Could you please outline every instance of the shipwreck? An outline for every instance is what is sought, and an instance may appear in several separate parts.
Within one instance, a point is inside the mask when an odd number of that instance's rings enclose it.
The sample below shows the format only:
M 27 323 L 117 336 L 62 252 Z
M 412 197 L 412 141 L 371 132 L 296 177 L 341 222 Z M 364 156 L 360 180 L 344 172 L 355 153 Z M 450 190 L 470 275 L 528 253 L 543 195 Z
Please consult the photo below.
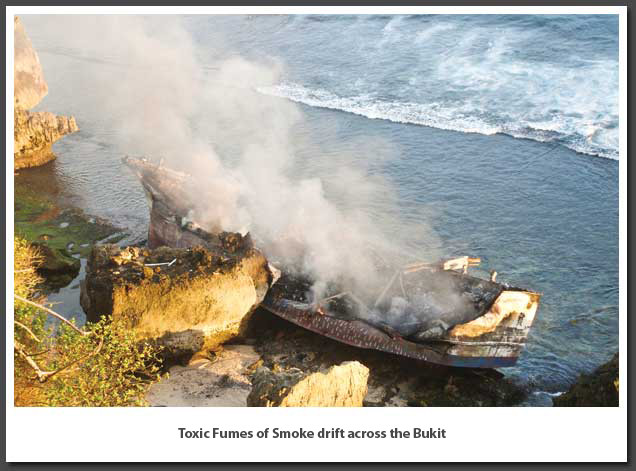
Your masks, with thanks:
M 488 280 L 472 276 L 467 271 L 480 263 L 480 259 L 465 256 L 438 262 L 422 262 L 385 268 L 386 283 L 372 300 L 363 300 L 354 292 L 334 286 L 322 299 L 311 299 L 311 280 L 303 276 L 274 269 L 277 278 L 260 305 L 279 317 L 318 334 L 355 347 L 377 350 L 433 363 L 457 367 L 490 368 L 511 366 L 515 364 L 524 347 L 540 302 L 540 293 L 497 282 L 495 271 Z M 125 157 L 124 162 L 138 177 L 150 201 L 151 209 L 148 242 L 150 248 L 165 246 L 176 248 L 200 246 L 214 248 L 217 239 L 211 235 L 215 228 L 201 228 L 192 218 L 192 202 L 186 189 L 190 183 L 190 176 L 145 159 Z

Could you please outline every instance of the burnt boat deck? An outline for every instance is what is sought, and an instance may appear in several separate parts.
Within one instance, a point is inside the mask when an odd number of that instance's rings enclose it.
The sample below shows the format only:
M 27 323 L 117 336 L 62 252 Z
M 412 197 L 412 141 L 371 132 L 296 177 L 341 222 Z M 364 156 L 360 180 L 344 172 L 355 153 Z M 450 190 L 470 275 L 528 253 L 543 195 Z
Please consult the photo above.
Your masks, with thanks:
M 406 283 L 389 282 L 388 289 L 382 294 L 387 298 L 402 291 L 413 291 L 414 287 L 430 286 L 430 281 L 447 283 L 448 279 L 454 280 L 458 286 L 469 287 L 464 292 L 472 290 L 475 300 L 474 308 L 461 313 L 454 312 L 442 319 L 451 323 L 448 329 L 435 338 L 425 341 L 415 341 L 405 338 L 366 320 L 360 309 L 366 309 L 356 297 L 347 293 L 329 297 L 319 302 L 309 303 L 305 296 L 311 286 L 308 282 L 284 275 L 270 290 L 262 305 L 269 311 L 299 326 L 346 344 L 365 349 L 373 349 L 448 366 L 478 368 L 494 368 L 514 365 L 524 345 L 539 302 L 539 294 L 448 270 L 424 267 L 418 270 L 416 281 L 407 278 Z M 413 275 L 407 268 L 403 273 Z

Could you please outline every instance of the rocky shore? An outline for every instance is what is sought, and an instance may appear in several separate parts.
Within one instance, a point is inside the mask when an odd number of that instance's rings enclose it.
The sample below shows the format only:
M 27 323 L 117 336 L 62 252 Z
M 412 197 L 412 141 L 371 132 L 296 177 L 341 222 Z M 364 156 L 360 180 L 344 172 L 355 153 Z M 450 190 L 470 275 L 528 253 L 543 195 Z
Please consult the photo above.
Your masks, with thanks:
M 55 156 L 52 150 L 52 144 L 64 136 L 79 130 L 74 117 L 57 116 L 49 112 L 32 112 L 16 108 L 14 112 L 15 125 L 14 130 L 14 169 L 38 166 L 53 160 Z
M 145 248 L 130 247 L 122 249 L 114 245 L 99 245 L 94 247 L 88 261 L 87 276 L 82 282 L 81 304 L 89 320 L 96 321 L 102 316 L 110 316 L 115 320 L 121 319 L 142 338 L 154 339 L 181 356 L 187 353 L 192 355 L 203 348 L 212 348 L 243 333 L 250 316 L 262 301 L 273 280 L 267 261 L 261 252 L 253 247 L 250 239 L 236 234 L 223 233 L 218 236 L 218 249 L 213 251 L 200 247 L 177 249 L 163 247 L 153 250 Z
M 65 286 L 78 275 L 80 268 L 80 257 L 88 255 L 91 245 L 117 233 L 118 229 L 106 221 L 86 215 L 82 211 L 71 206 L 61 204 L 54 192 L 56 182 L 49 179 L 42 183 L 47 188 L 36 188 L 32 185 L 25 184 L 18 175 L 15 181 L 15 199 L 14 218 L 16 235 L 23 238 L 36 247 L 42 260 L 37 272 L 46 280 L 46 289 Z M 49 112 L 30 110 L 39 104 L 48 93 L 48 86 L 37 54 L 19 18 L 14 16 L 14 170 L 44 165 L 55 158 L 52 148 L 53 143 L 68 134 L 79 131 L 74 117 L 57 116 Z
M 67 285 L 78 275 L 80 268 L 80 257 L 88 257 L 92 245 L 100 241 L 114 242 L 122 238 L 123 234 L 120 229 L 105 220 L 87 215 L 83 211 L 61 202 L 53 195 L 32 187 L 32 182 L 25 181 L 16 176 L 14 196 L 14 227 L 16 235 L 24 239 L 38 249 L 42 262 L 38 269 L 39 274 L 45 279 L 47 289 L 55 289 Z M 49 180 L 49 186 L 55 186 L 54 182 Z
M 135 247 L 121 248 L 111 245 L 95 246 L 89 259 L 86 277 L 82 284 L 82 306 L 92 320 L 99 314 L 124 319 L 140 338 L 151 339 L 164 348 L 164 360 L 170 372 L 169 377 L 150 388 L 147 399 L 153 406 L 203 405 L 212 406 L 491 406 L 518 404 L 525 397 L 524 389 L 496 371 L 440 367 L 423 362 L 376 351 L 349 347 L 291 324 L 258 307 L 275 276 L 262 254 L 251 245 L 251 240 L 238 234 L 218 234 L 218 243 L 184 249 Z

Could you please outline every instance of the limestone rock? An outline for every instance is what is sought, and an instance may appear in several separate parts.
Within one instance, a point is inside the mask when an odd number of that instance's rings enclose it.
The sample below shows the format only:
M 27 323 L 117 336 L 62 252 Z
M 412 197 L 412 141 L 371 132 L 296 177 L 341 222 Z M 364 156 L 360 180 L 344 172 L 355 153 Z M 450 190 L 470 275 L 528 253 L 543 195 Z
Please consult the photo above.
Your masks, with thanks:
M 47 112 L 34 112 L 28 111 L 39 103 L 48 94 L 48 89 L 38 57 L 17 15 L 14 20 L 14 169 L 41 165 L 56 158 L 51 149 L 52 144 L 66 134 L 78 131 L 77 123 L 73 117 L 58 116 Z
M 159 248 L 154 250 L 132 247 L 121 249 L 113 244 L 93 247 L 87 266 L 87 275 L 82 285 L 81 304 L 89 320 L 97 320 L 100 316 L 109 315 L 115 320 L 121 320 L 142 339 L 161 339 L 165 342 L 172 336 L 182 336 L 172 343 L 184 353 L 190 348 L 209 348 L 239 335 L 244 329 L 251 314 L 263 299 L 272 280 L 267 261 L 261 252 L 249 246 L 233 254 L 220 249 L 214 251 L 200 247 L 184 249 Z M 203 337 L 203 345 L 195 342 L 194 347 L 187 347 L 188 341 Z
M 565 393 L 552 399 L 554 406 L 581 406 L 586 407 L 613 406 L 617 407 L 619 404 L 619 354 L 617 353 L 608 362 L 602 365 L 589 375 L 582 375 L 572 387 Z
M 78 131 L 79 129 L 73 117 L 57 116 L 48 112 L 32 112 L 15 109 L 14 114 L 14 169 L 36 166 L 41 165 L 56 158 L 51 149 L 52 144 L 65 135 Z
M 168 378 L 152 385 L 147 393 L 146 398 L 151 406 L 166 406 L 170 407 L 189 406 L 206 406 L 235 407 L 246 406 L 247 397 L 251 389 L 251 383 L 249 378 L 250 368 L 259 361 L 259 356 L 250 345 L 230 345 L 214 355 L 212 360 L 203 355 L 196 355 L 187 366 L 175 366 L 170 369 Z
M 37 54 L 33 48 L 30 40 L 19 18 L 15 15 L 14 20 L 14 104 L 16 109 L 29 110 L 38 104 L 48 93 L 48 87 L 44 77 L 41 65 Z
M 334 366 L 325 371 L 308 374 L 298 369 L 293 369 L 276 373 L 265 367 L 258 369 L 253 378 L 253 388 L 247 400 L 248 406 L 285 407 L 357 407 L 362 406 L 364 397 L 367 393 L 367 382 L 369 374 L 369 369 L 357 361 L 353 361 Z

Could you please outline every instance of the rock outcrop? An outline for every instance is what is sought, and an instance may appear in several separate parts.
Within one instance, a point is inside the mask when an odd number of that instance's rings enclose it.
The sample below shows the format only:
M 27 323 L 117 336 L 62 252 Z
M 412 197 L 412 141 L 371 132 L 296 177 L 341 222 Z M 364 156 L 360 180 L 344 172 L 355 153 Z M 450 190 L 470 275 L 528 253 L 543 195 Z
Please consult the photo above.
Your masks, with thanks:
M 253 387 L 247 399 L 248 406 L 280 407 L 360 407 L 367 392 L 367 382 L 369 375 L 369 369 L 357 361 L 352 361 L 336 365 L 323 372 L 317 372 L 308 374 L 299 369 L 291 369 L 286 371 L 274 372 L 266 367 L 262 367 L 257 370 L 252 379 Z
M 32 112 L 15 108 L 14 114 L 14 169 L 37 166 L 45 163 L 55 158 L 51 148 L 52 144 L 65 135 L 75 132 L 79 130 L 74 117 L 57 116 L 49 112 Z
M 617 352 L 611 360 L 597 368 L 591 375 L 581 375 L 575 384 L 565 393 L 552 399 L 554 406 L 583 406 L 594 407 L 613 406 L 617 407 L 619 404 L 619 356 Z
M 235 337 L 243 331 L 250 316 L 263 299 L 273 280 L 269 265 L 262 253 L 253 247 L 249 238 L 234 234 L 218 236 L 221 243 L 216 250 L 200 247 L 177 249 L 162 247 L 154 250 L 132 247 L 121 249 L 114 245 L 94 246 L 88 261 L 86 278 L 82 281 L 81 304 L 90 321 L 109 314 L 115 320 L 122 320 L 142 338 L 158 340 L 181 355 L 192 354 L 202 348 L 209 348 Z M 232 245 L 222 246 L 224 240 L 232 240 Z
M 14 20 L 14 169 L 41 165 L 56 158 L 51 149 L 52 144 L 63 136 L 79 130 L 75 119 L 71 117 L 58 116 L 47 112 L 34 112 L 28 111 L 38 104 L 48 93 L 48 89 L 38 57 L 17 15 Z

